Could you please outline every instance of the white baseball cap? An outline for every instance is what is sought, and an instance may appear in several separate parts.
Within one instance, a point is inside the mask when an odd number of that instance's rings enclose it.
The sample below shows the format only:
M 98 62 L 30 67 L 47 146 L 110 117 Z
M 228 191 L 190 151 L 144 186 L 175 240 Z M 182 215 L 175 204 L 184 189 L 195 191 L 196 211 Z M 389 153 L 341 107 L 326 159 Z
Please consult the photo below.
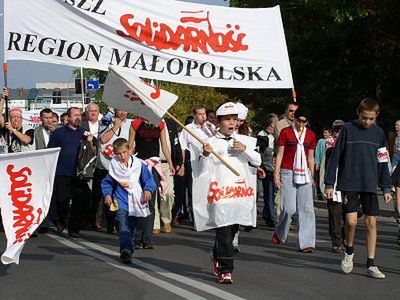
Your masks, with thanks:
M 241 103 L 240 102 L 236 103 L 236 104 L 238 112 L 238 119 L 245 120 L 247 118 L 248 112 L 248 108 L 244 105 Z
M 232 102 L 228 102 L 226 103 L 225 103 L 218 108 L 216 112 L 216 116 L 233 115 L 238 115 L 239 112 L 238 111 L 236 104 Z

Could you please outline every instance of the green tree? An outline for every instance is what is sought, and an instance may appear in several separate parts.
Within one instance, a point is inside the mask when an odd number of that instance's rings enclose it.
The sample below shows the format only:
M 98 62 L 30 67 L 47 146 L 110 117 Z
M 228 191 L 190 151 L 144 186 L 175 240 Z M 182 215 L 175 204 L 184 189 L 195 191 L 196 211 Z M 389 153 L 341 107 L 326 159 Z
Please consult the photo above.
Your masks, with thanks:
M 369 96 L 378 96 L 382 107 L 380 123 L 387 127 L 400 114 L 396 107 L 400 100 L 397 91 L 397 85 L 400 79 L 400 37 L 398 30 L 400 23 L 400 6 L 396 1 L 382 0 L 367 1 L 311 0 L 272 1 L 267 0 L 230 0 L 231 6 L 253 8 L 280 5 L 294 81 L 299 101 L 306 104 L 314 111 L 314 123 L 317 127 L 330 124 L 336 118 L 347 120 L 354 118 L 356 107 L 360 99 Z M 286 91 L 260 90 L 230 90 L 227 94 L 234 94 L 252 103 L 256 111 L 256 118 L 260 123 L 266 111 L 283 112 L 284 102 L 290 100 L 290 93 Z
M 215 109 L 222 103 L 227 101 L 228 96 L 218 91 L 214 88 L 198 86 L 180 84 L 168 82 L 160 82 L 160 88 L 161 88 L 175 94 L 179 97 L 176 103 L 172 107 L 170 112 L 183 122 L 187 116 L 193 115 L 193 109 L 195 106 L 202 105 L 209 109 Z

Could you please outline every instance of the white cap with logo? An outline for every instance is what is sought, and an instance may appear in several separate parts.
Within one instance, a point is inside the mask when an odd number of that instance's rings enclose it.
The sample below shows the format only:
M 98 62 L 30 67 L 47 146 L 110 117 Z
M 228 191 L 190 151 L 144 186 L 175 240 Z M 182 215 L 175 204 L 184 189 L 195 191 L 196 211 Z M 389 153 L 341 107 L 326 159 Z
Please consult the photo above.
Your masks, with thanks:
M 216 112 L 216 116 L 233 115 L 238 115 L 239 113 L 239 112 L 235 103 L 231 102 L 226 102 L 228 103 L 225 103 L 218 108 Z

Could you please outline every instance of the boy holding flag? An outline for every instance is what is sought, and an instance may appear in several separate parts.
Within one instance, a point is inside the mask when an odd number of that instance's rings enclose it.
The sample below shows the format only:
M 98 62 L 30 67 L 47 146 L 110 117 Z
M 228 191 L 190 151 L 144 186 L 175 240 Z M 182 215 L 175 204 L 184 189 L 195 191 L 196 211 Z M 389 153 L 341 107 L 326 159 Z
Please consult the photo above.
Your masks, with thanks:
M 219 128 L 215 135 L 209 139 L 207 144 L 203 146 L 203 152 L 198 161 L 198 169 L 194 171 L 195 181 L 202 177 L 207 190 L 199 196 L 194 198 L 194 208 L 196 228 L 200 230 L 215 228 L 216 233 L 214 247 L 211 255 L 214 265 L 213 273 L 218 276 L 220 283 L 233 283 L 231 274 L 234 268 L 234 251 L 232 243 L 235 234 L 238 230 L 239 225 L 250 226 L 255 226 L 256 209 L 255 205 L 256 189 L 256 176 L 250 172 L 249 163 L 256 166 L 261 164 L 260 154 L 255 151 L 255 142 L 253 147 L 246 136 L 235 133 L 238 120 L 238 112 L 237 107 L 233 102 L 228 102 L 219 107 L 216 113 L 218 120 Z M 213 150 L 220 154 L 224 160 L 239 172 L 240 176 L 233 175 L 214 155 L 210 155 Z

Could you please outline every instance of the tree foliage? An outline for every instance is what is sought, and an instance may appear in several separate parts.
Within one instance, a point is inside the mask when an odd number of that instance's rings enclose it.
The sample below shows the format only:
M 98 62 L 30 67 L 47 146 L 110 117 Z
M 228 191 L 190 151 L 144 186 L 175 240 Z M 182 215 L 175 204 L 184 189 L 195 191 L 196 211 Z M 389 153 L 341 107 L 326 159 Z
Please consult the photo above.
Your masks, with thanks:
M 400 110 L 396 107 L 400 102 L 396 87 L 400 80 L 400 37 L 398 30 L 400 23 L 400 6 L 397 1 L 381 0 L 364 0 L 352 1 L 330 0 L 300 0 L 282 1 L 260 0 L 230 0 L 231 6 L 253 8 L 280 5 L 294 81 L 299 101 L 309 106 L 314 111 L 314 125 L 318 126 L 327 125 L 337 118 L 348 120 L 354 117 L 357 104 L 363 97 L 378 96 L 381 106 L 380 124 L 386 127 L 390 126 L 395 118 L 399 118 Z M 290 100 L 290 93 L 286 91 L 258 90 L 230 90 L 229 92 L 252 103 L 256 109 L 256 119 L 261 121 L 265 111 L 283 112 L 284 102 Z

